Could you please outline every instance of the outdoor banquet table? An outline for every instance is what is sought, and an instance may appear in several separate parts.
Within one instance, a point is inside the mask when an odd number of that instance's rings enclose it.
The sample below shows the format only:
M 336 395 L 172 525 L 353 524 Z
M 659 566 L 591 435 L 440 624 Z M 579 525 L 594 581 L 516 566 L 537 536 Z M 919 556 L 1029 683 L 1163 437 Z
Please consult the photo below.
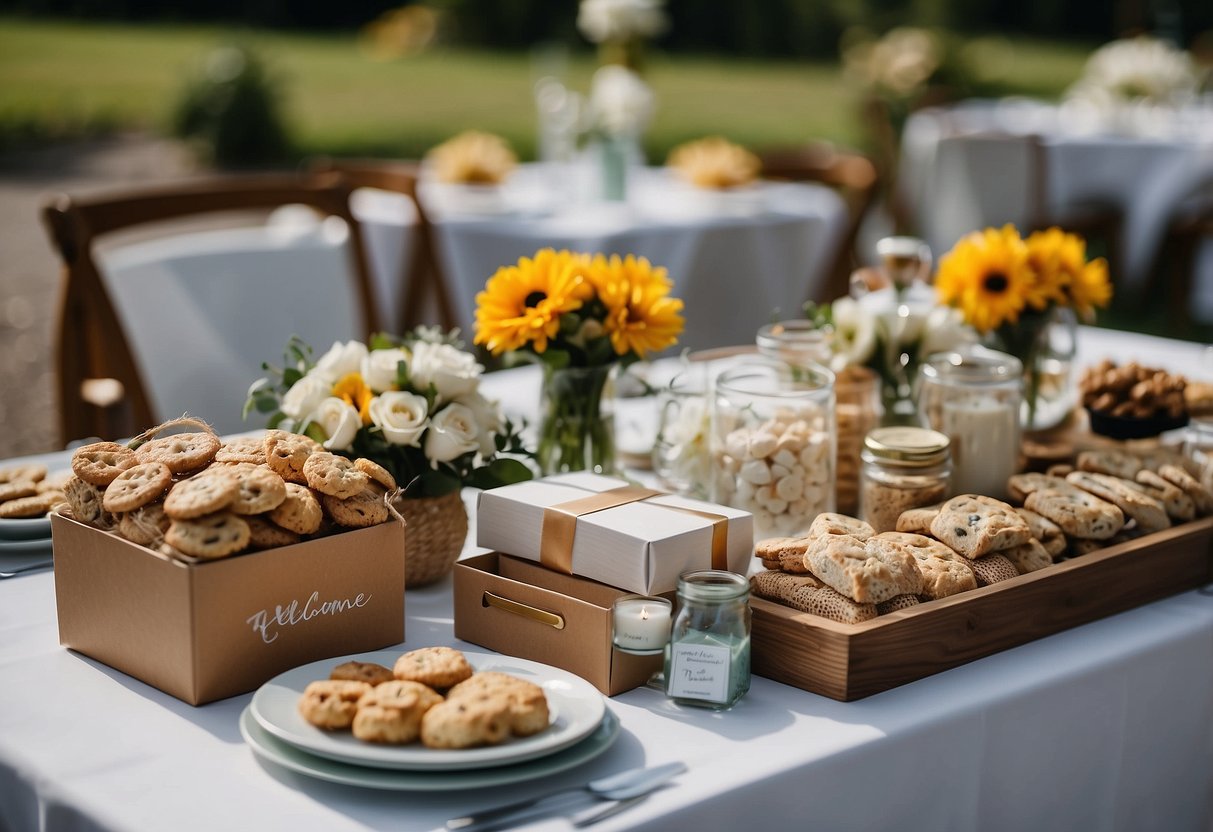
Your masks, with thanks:
M 1019 99 L 973 100 L 952 107 L 925 109 L 909 118 L 903 135 L 900 189 L 937 257 L 948 250 L 964 234 L 981 226 L 1031 222 L 1034 173 L 1022 138 L 1038 136 L 1041 150 L 1040 201 L 1049 215 L 1062 221 L 1095 205 L 1113 206 L 1124 215 L 1118 254 L 1125 282 L 1140 289 L 1154 262 L 1173 211 L 1203 183 L 1213 182 L 1213 102 L 1207 101 L 1177 110 L 1128 111 L 1131 122 L 1114 131 L 1081 109 Z M 1213 296 L 1213 275 L 1201 290 Z M 974 141 L 1002 136 L 1004 141 Z M 1204 306 L 1213 311 L 1213 299 Z
M 848 212 L 840 196 L 827 187 L 811 184 L 764 182 L 733 192 L 713 192 L 684 185 L 664 168 L 634 168 L 626 201 L 610 202 L 586 196 L 585 168 L 532 164 L 520 166 L 498 191 L 443 185 L 424 178 L 419 193 L 432 219 L 438 252 L 463 332 L 471 334 L 476 294 L 495 271 L 545 247 L 595 253 L 642 256 L 667 269 L 674 284 L 673 295 L 685 300 L 687 325 L 679 345 L 698 350 L 745 341 L 778 310 L 785 316 L 798 314 L 802 303 L 821 289 L 841 243 Z M 402 196 L 381 191 L 356 191 L 351 205 L 363 229 L 379 297 L 391 316 L 400 309 L 402 267 L 412 245 L 405 232 L 416 216 Z
M 657 691 L 643 687 L 612 698 L 607 705 L 623 725 L 619 739 L 602 757 L 545 780 L 464 792 L 385 792 L 321 782 L 258 762 L 242 741 L 236 725 L 249 694 L 195 708 L 58 645 L 53 572 L 0 581 L 0 830 L 29 830 L 424 830 L 437 828 L 448 818 L 638 765 L 684 760 L 690 770 L 641 804 L 598 825 L 600 829 L 688 830 L 758 828 L 768 829 L 1207 830 L 1213 822 L 1213 596 L 1193 590 L 1036 641 L 859 701 L 844 704 L 755 676 L 748 696 L 726 714 L 676 707 Z M 1210 373 L 1200 345 L 1086 329 L 1080 331 L 1080 361 L 1133 357 L 1192 374 Z M 406 649 L 439 644 L 480 649 L 453 639 L 450 578 L 406 593 Z M 530 367 L 487 376 L 483 387 L 511 412 L 530 411 L 538 395 L 537 369 Z M 554 818 L 527 828 L 569 829 L 568 821 Z M 66 452 L 35 458 L 62 468 Z

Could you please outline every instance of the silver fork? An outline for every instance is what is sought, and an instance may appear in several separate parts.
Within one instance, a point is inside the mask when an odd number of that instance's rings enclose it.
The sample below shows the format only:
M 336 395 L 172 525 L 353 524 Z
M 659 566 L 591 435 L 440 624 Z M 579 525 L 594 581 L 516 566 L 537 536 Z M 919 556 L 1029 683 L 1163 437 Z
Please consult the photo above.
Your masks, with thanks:
M 0 579 L 5 579 L 15 577 L 33 572 L 51 568 L 53 567 L 53 560 L 46 560 L 26 565 L 18 568 L 0 572 Z

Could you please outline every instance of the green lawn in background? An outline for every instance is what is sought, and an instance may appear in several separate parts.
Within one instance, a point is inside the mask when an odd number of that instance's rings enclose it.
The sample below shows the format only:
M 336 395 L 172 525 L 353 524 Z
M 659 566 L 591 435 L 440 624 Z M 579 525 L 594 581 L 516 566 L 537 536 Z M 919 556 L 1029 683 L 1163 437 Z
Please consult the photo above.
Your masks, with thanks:
M 393 63 L 368 58 L 353 35 L 323 36 L 178 25 L 122 25 L 37 21 L 0 16 L 0 146 L 25 137 L 48 138 L 119 128 L 167 130 L 173 105 L 185 81 L 215 46 L 237 39 L 258 49 L 281 82 L 289 125 L 299 153 L 415 155 L 461 129 L 475 127 L 504 134 L 527 157 L 534 152 L 535 114 L 530 90 L 536 75 L 530 54 L 479 52 L 443 46 Z M 857 90 L 841 75 L 839 64 L 655 55 L 646 73 L 659 98 L 659 113 L 646 138 L 651 157 L 660 158 L 679 141 L 717 132 L 753 147 L 793 143 L 814 137 L 855 145 L 863 140 L 856 107 Z M 1055 96 L 1079 73 L 1086 47 L 1015 41 L 998 60 L 1007 67 L 1007 87 L 1038 95 Z M 565 82 L 584 92 L 595 63 L 585 45 L 576 45 Z

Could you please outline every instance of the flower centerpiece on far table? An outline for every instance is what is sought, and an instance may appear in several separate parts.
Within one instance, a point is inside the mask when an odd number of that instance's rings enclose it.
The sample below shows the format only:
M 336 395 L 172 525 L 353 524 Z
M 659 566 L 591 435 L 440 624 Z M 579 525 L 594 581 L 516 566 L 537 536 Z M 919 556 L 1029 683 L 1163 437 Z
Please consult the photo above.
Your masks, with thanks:
M 477 297 L 475 342 L 496 355 L 528 356 L 541 362 L 544 370 L 543 397 L 537 457 L 544 474 L 583 470 L 606 473 L 615 469 L 613 421 L 609 412 L 611 371 L 674 345 L 683 329 L 682 301 L 669 295 L 672 285 L 665 269 L 651 264 L 646 258 L 593 255 L 548 249 L 497 270 Z
M 269 428 L 307 435 L 331 451 L 351 458 L 364 457 L 379 463 L 394 476 L 400 493 L 386 496 L 409 523 L 406 580 L 409 587 L 426 583 L 444 575 L 459 555 L 467 532 L 467 519 L 460 493 L 461 486 L 489 488 L 530 479 L 533 471 L 518 458 L 530 455 L 514 425 L 478 390 L 483 367 L 462 347 L 455 334 L 445 335 L 436 328 L 419 328 L 402 337 L 375 335 L 368 345 L 357 341 L 337 342 L 317 360 L 310 346 L 297 338 L 288 342 L 282 367 L 262 364 L 270 375 L 251 386 L 245 408 L 267 414 Z
M 1022 425 L 1025 430 L 1043 429 L 1057 425 L 1067 416 L 1074 404 L 1072 369 L 1078 316 L 1093 322 L 1096 308 L 1106 307 L 1113 295 L 1104 258 L 1087 259 L 1084 239 L 1057 228 L 1034 232 L 1025 239 L 1009 224 L 1000 229 L 989 228 L 966 235 L 941 259 L 935 285 L 941 301 L 960 310 L 966 321 L 998 348 L 1021 359 L 1025 371 Z

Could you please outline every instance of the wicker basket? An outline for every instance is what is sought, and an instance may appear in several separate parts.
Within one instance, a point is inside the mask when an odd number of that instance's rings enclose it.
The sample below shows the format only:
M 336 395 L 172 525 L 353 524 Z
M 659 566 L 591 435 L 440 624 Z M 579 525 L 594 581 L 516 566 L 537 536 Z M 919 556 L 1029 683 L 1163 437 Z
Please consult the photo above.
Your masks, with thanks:
M 468 520 L 460 492 L 456 491 L 442 497 L 428 497 L 396 500 L 394 506 L 406 520 L 406 587 L 411 588 L 435 582 L 450 572 L 462 549 L 468 532 Z

